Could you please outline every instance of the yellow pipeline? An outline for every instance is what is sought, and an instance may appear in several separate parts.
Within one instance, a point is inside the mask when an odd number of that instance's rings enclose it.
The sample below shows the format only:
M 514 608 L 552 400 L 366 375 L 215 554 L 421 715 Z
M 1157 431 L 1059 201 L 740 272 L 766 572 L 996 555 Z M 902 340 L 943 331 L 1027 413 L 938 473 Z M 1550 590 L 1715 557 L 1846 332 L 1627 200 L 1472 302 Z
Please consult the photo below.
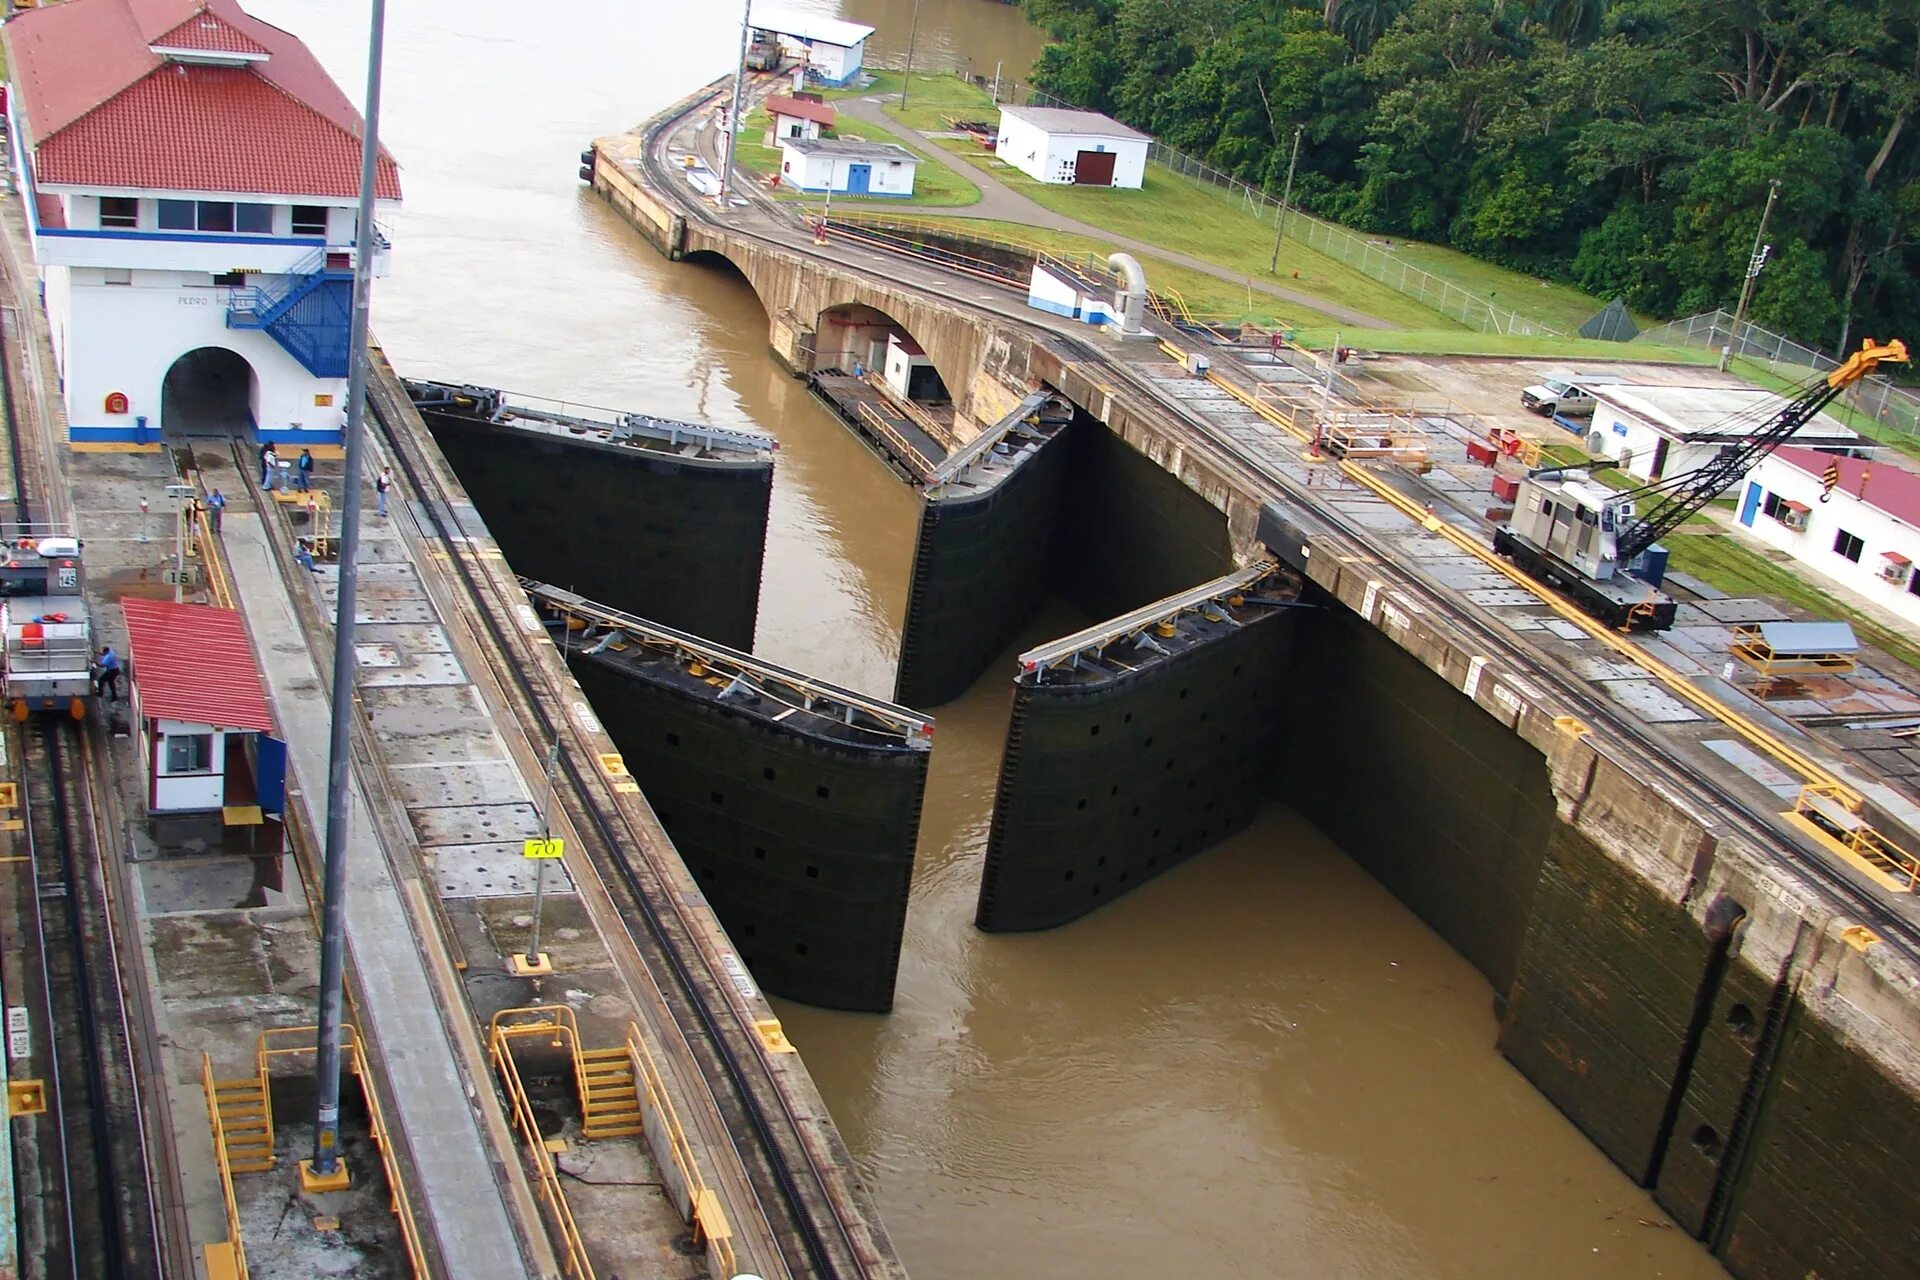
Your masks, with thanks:
M 1442 535 L 1538 598 L 1563 617 L 1660 680 L 1670 690 L 1723 723 L 1745 739 L 1831 794 L 1855 814 L 1864 805 L 1864 797 L 1818 762 L 1781 741 L 1758 724 L 1692 684 L 1662 662 L 1583 611 L 1549 587 L 1499 557 L 1491 547 L 1431 513 L 1369 471 L 1351 462 L 1340 462 L 1339 472 L 1390 504 L 1429 531 Z M 1312 438 L 1288 417 L 1211 371 L 1208 378 L 1261 416 L 1303 442 Z M 1904 359 L 1905 346 L 1895 343 Z

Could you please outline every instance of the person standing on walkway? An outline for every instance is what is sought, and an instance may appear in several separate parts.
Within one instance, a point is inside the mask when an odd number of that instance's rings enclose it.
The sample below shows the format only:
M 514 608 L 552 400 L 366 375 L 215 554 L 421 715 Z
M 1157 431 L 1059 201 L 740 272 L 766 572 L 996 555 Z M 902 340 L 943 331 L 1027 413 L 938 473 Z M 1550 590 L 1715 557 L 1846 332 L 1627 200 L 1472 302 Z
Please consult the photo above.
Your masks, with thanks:
M 390 467 L 383 467 L 376 480 L 376 489 L 378 509 L 378 514 L 382 517 L 388 516 L 388 494 L 393 482 Z
M 216 535 L 221 532 L 223 511 L 228 502 L 220 489 L 216 488 L 209 494 L 205 502 L 211 530 Z
M 314 460 L 309 449 L 303 448 L 296 463 L 297 475 L 296 479 L 298 490 L 305 493 L 310 489 L 311 479 L 314 467 Z
M 119 660 L 112 647 L 103 645 L 96 661 L 96 682 L 99 695 L 103 700 L 111 701 L 117 699 L 121 669 Z
M 261 479 L 261 488 L 266 489 L 270 488 L 273 473 L 277 458 L 272 442 L 263 443 L 260 451 Z

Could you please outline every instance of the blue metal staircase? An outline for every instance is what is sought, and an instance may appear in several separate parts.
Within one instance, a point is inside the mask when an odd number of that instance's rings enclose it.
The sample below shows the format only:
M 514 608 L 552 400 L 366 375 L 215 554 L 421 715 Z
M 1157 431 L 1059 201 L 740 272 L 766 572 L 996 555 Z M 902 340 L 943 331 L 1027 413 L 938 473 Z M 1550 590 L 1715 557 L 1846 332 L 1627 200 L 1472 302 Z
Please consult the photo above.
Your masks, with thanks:
M 348 375 L 350 321 L 352 298 L 352 272 L 349 268 L 329 266 L 328 248 L 324 245 L 302 259 L 274 284 L 233 289 L 227 315 L 227 328 L 264 330 L 315 377 L 343 377 Z

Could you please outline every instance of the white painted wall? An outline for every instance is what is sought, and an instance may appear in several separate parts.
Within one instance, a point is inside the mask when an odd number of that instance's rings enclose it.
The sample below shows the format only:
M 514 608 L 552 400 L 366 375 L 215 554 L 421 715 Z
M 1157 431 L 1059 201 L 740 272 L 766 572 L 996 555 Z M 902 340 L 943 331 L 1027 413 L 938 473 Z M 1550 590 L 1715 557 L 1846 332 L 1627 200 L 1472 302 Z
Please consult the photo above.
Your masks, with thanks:
M 791 147 L 783 146 L 782 180 L 808 192 L 825 192 L 830 182 L 835 193 L 847 192 L 850 170 L 854 164 L 869 164 L 868 195 L 904 197 L 912 196 L 918 159 L 908 155 L 893 160 L 883 159 L 863 160 L 817 154 L 805 156 Z
M 352 205 L 331 205 L 325 201 L 223 193 L 164 193 L 165 199 L 211 199 L 270 205 L 273 231 L 261 234 L 161 231 L 158 224 L 161 194 L 61 187 L 42 192 L 60 195 L 65 212 L 66 229 L 42 228 L 29 221 L 36 261 L 43 265 L 126 267 L 223 273 L 241 269 L 270 274 L 285 272 L 309 257 L 323 243 L 322 238 L 292 235 L 292 206 L 311 204 L 327 208 L 325 244 L 352 257 L 356 212 Z M 139 200 L 138 225 L 134 230 L 99 227 L 99 205 L 101 195 L 129 195 Z M 390 273 L 390 252 L 377 249 L 372 271 L 377 278 Z M 384 201 L 377 204 L 377 216 L 392 216 L 399 204 Z
M 1149 144 L 1146 140 L 1075 134 L 1053 134 L 1011 114 L 1002 112 L 996 150 L 999 157 L 1041 182 L 1071 184 L 1079 150 L 1115 152 L 1114 187 L 1136 189 L 1142 186 Z
M 170 720 L 154 721 L 159 736 L 154 740 L 151 765 L 154 779 L 152 812 L 204 812 L 221 808 L 224 804 L 225 733 L 210 726 Z M 172 735 L 211 734 L 210 772 L 171 774 L 167 770 L 168 751 L 167 740 Z
M 773 118 L 775 139 L 797 137 L 816 140 L 820 135 L 821 127 L 818 121 L 774 113 Z
M 345 402 L 345 378 L 314 378 L 265 331 L 228 329 L 226 319 L 230 289 L 211 285 L 209 276 L 171 271 L 131 271 L 129 284 L 104 284 L 107 273 L 99 269 L 50 267 L 47 272 L 50 317 L 58 334 L 65 404 L 75 440 L 132 438 L 111 433 L 133 430 L 137 416 L 146 415 L 151 430 L 163 430 L 161 407 L 163 380 L 177 358 L 200 347 L 223 347 L 244 357 L 254 370 L 255 384 L 251 405 L 257 426 L 270 435 L 306 430 L 338 434 Z M 128 413 L 116 416 L 105 413 L 106 396 L 117 391 L 128 396 Z M 331 397 L 331 405 L 316 405 L 315 397 Z
M 1799 533 L 1757 509 L 1748 530 L 1756 538 L 1787 553 L 1816 574 L 1829 579 L 1894 612 L 1920 626 L 1920 597 L 1911 590 L 1915 580 L 1910 569 L 1902 571 L 1900 581 L 1886 581 L 1880 573 L 1888 564 L 1881 552 L 1895 551 L 1920 564 L 1920 531 L 1836 488 L 1827 503 L 1820 503 L 1821 480 L 1776 457 L 1764 459 L 1734 493 L 1739 505 L 1735 512 L 1744 511 L 1748 484 L 1760 485 L 1762 500 L 1769 492 L 1809 507 L 1807 530 Z M 1857 565 L 1834 550 L 1837 535 L 1842 529 L 1862 539 L 1865 545 Z

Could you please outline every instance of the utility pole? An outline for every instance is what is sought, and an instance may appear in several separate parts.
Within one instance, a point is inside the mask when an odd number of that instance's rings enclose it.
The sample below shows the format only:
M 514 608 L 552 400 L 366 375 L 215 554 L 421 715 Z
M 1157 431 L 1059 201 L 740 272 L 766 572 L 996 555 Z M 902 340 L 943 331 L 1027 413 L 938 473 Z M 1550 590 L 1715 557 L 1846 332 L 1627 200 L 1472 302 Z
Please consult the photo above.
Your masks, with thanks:
M 1763 245 L 1762 239 L 1780 187 L 1780 179 L 1770 179 L 1768 196 L 1756 234 L 1731 333 L 1722 351 L 1718 368 L 1724 372 L 1729 368 L 1734 344 L 1741 341 L 1741 332 L 1747 308 L 1758 277 L 1770 251 L 1770 245 Z
M 1300 143 L 1304 126 L 1296 124 L 1288 172 L 1282 200 L 1276 219 L 1276 233 L 1269 268 L 1269 274 L 1277 274 L 1277 261 L 1284 229 L 1284 221 L 1289 204 Z
M 997 60 L 991 95 L 991 101 L 998 105 L 1000 99 L 1001 73 L 1004 60 Z
M 914 0 L 910 23 L 909 36 L 906 52 L 901 101 L 903 109 L 907 104 L 908 94 L 910 84 L 911 68 L 914 44 L 917 31 L 917 21 L 919 0 Z
M 384 35 L 385 0 L 371 0 L 369 51 L 349 336 L 349 382 L 342 485 L 342 522 L 332 686 L 332 707 L 324 852 L 320 987 L 316 1055 L 316 1112 L 313 1157 L 301 1163 L 301 1185 L 310 1192 L 344 1189 L 351 1180 L 339 1152 L 339 1109 L 343 1008 L 344 922 L 347 874 L 350 749 L 355 671 L 354 626 L 356 611 L 361 459 L 367 379 L 367 335 L 373 260 L 378 239 L 374 219 Z
M 750 24 L 752 0 L 744 0 L 739 58 L 722 148 L 722 164 L 718 202 L 723 209 L 729 206 L 735 144 L 738 133 L 751 30 Z

